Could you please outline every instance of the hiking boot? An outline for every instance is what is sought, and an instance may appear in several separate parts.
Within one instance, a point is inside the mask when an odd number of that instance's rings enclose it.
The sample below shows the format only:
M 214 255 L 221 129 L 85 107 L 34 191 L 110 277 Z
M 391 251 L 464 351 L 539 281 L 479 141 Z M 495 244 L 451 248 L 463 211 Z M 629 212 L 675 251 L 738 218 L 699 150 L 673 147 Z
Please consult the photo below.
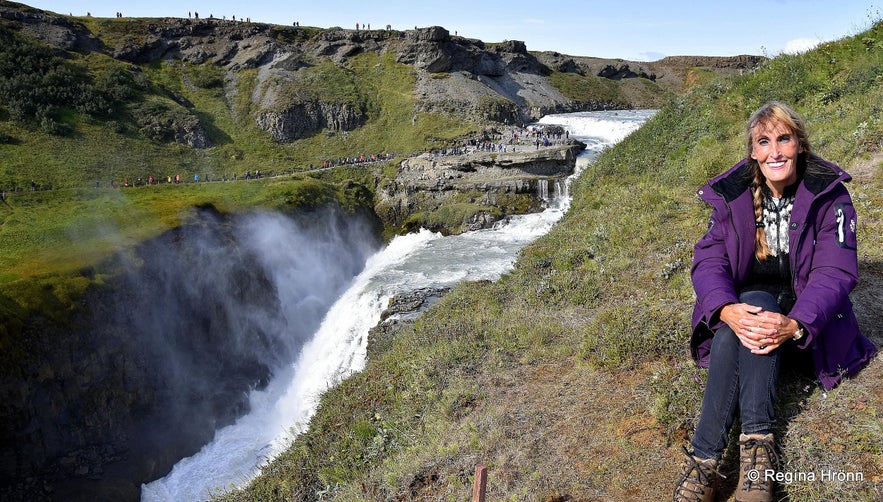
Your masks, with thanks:
M 686 448 L 683 448 L 685 459 L 681 469 L 681 477 L 675 489 L 673 498 L 674 502 L 712 502 L 714 498 L 714 493 L 720 474 L 717 470 L 718 461 L 714 459 L 703 459 L 690 455 Z
M 772 434 L 741 434 L 739 439 L 740 453 L 740 466 L 738 486 L 735 495 L 736 502 L 769 502 L 773 500 L 774 494 L 774 486 L 772 474 L 777 471 L 779 463 L 774 444 L 774 438 Z

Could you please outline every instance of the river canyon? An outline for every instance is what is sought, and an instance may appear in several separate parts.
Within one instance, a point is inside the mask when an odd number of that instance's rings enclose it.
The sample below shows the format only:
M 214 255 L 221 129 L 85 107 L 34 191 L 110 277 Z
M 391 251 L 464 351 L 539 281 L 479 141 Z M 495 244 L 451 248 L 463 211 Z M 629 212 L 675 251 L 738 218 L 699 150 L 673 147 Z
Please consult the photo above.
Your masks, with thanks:
M 537 197 L 547 206 L 542 212 L 507 217 L 492 227 L 449 236 L 423 229 L 381 243 L 376 215 L 323 208 L 291 215 L 263 212 L 229 215 L 210 207 L 193 208 L 183 226 L 122 253 L 103 269 L 83 273 L 107 274 L 107 280 L 88 295 L 67 333 L 48 322 L 28 329 L 30 346 L 56 346 L 51 352 L 31 359 L 30 378 L 4 384 L 4 395 L 25 401 L 24 413 L 14 415 L 13 447 L 4 455 L 2 467 L 15 481 L 3 490 L 9 500 L 200 500 L 249 480 L 266 460 L 284 449 L 288 441 L 306 428 L 323 390 L 365 366 L 368 331 L 378 323 L 391 298 L 419 289 L 444 290 L 462 281 L 495 280 L 512 268 L 520 248 L 547 232 L 569 208 L 568 183 L 600 152 L 640 126 L 653 111 L 613 111 L 550 115 L 539 122 L 563 127 L 586 146 L 570 179 L 536 181 Z

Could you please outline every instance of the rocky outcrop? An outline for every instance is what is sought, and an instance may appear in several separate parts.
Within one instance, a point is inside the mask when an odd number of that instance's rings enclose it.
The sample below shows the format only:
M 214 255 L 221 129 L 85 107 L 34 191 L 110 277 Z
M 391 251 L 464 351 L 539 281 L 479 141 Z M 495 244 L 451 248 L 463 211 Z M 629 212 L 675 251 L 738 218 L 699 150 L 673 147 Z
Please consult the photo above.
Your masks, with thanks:
M 145 136 L 159 142 L 174 142 L 194 148 L 204 149 L 214 145 L 205 128 L 197 117 L 184 108 L 168 106 L 158 103 L 150 103 L 137 107 L 139 112 L 135 114 L 135 120 L 139 127 L 140 132 Z
M 66 18 L 23 5 L 10 2 L 3 2 L 0 6 L 0 19 L 14 21 L 27 34 L 61 50 L 84 52 L 103 50 L 103 44 L 86 29 L 82 24 L 71 22 Z
M 576 155 L 585 147 L 580 143 L 575 141 L 567 144 L 540 148 L 527 144 L 519 148 L 510 146 L 504 150 L 496 152 L 477 150 L 462 154 L 440 155 L 429 153 L 405 159 L 400 163 L 398 180 L 421 190 L 449 190 L 459 183 L 473 183 L 491 180 L 521 179 L 540 177 L 561 177 L 572 173 Z
M 637 72 L 627 64 L 621 64 L 617 65 L 609 64 L 598 72 L 597 76 L 613 80 L 621 80 L 625 78 L 644 78 L 652 81 L 656 79 L 655 74 L 648 74 L 640 68 Z
M 411 326 L 420 314 L 440 300 L 451 289 L 446 287 L 428 287 L 395 295 L 390 299 L 387 307 L 381 314 L 381 321 L 375 326 L 369 330 L 367 342 L 368 357 L 372 358 L 383 351 L 394 339 L 397 333 L 406 326 Z
M 411 230 L 421 227 L 445 233 L 457 233 L 489 227 L 509 215 L 542 210 L 547 201 L 542 197 L 554 195 L 556 182 L 573 173 L 577 154 L 586 147 L 576 140 L 547 146 L 536 145 L 529 141 L 515 145 L 502 143 L 492 151 L 471 147 L 438 152 L 429 152 L 402 160 L 395 179 L 380 181 L 375 189 L 375 212 L 392 228 Z M 462 212 L 451 214 L 452 207 L 460 207 Z
M 271 32 L 266 25 L 208 19 L 200 20 L 167 18 L 133 25 L 129 34 L 117 40 L 108 50 L 115 59 L 140 64 L 164 60 L 178 60 L 194 64 L 209 63 L 222 66 L 234 71 L 255 68 L 269 60 L 281 47 L 280 41 L 274 39 Z
M 293 106 L 281 112 L 271 111 L 259 111 L 256 121 L 258 127 L 267 132 L 274 140 L 284 143 L 307 137 L 325 128 L 337 131 L 349 131 L 360 127 L 366 121 L 366 116 L 359 110 L 352 106 L 347 104 L 316 102 L 305 102 Z
M 387 321 L 394 317 L 399 318 L 414 318 L 421 312 L 435 303 L 445 294 L 451 289 L 449 288 L 421 288 L 416 290 L 396 295 L 390 299 L 387 307 L 381 314 L 381 322 Z
M 524 123 L 536 120 L 544 114 L 582 109 L 550 84 L 545 75 L 549 69 L 528 51 L 523 41 L 507 41 L 487 47 L 482 41 L 452 36 L 445 28 L 431 27 L 406 32 L 404 39 L 397 45 L 396 60 L 401 63 L 413 65 L 424 72 L 418 73 L 416 93 L 419 99 L 418 107 L 423 110 L 444 112 L 472 117 L 477 121 Z
M 689 68 L 711 68 L 731 70 L 738 72 L 755 68 L 765 61 L 765 57 L 757 55 L 739 55 L 735 56 L 720 57 L 700 56 L 668 56 L 651 64 L 658 66 Z
M 451 43 L 451 37 L 446 29 L 439 27 L 426 28 L 407 32 L 404 40 L 397 52 L 396 62 L 412 65 L 419 69 L 432 73 L 438 73 L 450 71 L 453 65 L 452 53 L 454 48 Z
M 436 26 L 407 31 L 398 46 L 396 53 L 397 62 L 414 66 L 429 73 L 466 72 L 475 75 L 494 77 L 499 77 L 509 72 L 527 72 L 540 73 L 543 67 L 534 57 L 529 54 L 524 43 L 520 41 L 506 41 L 488 48 L 482 41 L 460 37 L 452 37 L 446 28 Z

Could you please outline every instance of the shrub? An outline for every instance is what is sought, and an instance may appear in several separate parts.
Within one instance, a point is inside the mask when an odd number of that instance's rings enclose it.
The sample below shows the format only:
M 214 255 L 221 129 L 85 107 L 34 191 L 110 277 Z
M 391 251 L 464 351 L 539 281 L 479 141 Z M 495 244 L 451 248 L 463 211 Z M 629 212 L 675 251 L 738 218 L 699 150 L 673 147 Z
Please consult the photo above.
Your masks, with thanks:
M 0 26 L 0 45 L 3 49 L 0 53 L 0 99 L 9 111 L 12 119 L 19 121 L 34 121 L 46 132 L 54 134 L 66 133 L 68 128 L 61 124 L 59 115 L 62 109 L 71 109 L 91 115 L 106 115 L 112 112 L 113 100 L 92 84 L 88 75 L 53 54 L 49 48 L 23 39 L 6 27 Z
M 180 131 L 191 131 L 200 128 L 199 119 L 182 107 L 174 106 L 158 101 L 149 101 L 137 104 L 134 108 L 134 115 L 139 127 L 139 132 L 146 137 L 158 142 L 170 142 L 176 140 L 176 134 Z

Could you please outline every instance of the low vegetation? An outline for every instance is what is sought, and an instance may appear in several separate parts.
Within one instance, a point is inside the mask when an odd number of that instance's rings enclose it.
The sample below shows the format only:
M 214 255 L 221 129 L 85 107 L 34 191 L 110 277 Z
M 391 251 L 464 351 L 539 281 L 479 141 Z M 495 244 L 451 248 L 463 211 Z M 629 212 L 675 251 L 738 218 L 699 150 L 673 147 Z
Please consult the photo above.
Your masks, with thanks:
M 475 132 L 477 125 L 434 113 L 413 114 L 413 80 L 406 66 L 395 63 L 390 55 L 381 57 L 372 53 L 353 58 L 345 72 L 360 85 L 356 98 L 367 111 L 369 119 L 365 126 L 351 132 L 329 131 L 287 144 L 276 143 L 255 125 L 250 97 L 256 83 L 247 71 L 238 77 L 232 115 L 227 104 L 224 88 L 217 86 L 218 71 L 211 66 L 184 65 L 178 62 L 160 62 L 142 67 L 135 71 L 122 69 L 118 63 L 100 55 L 89 56 L 88 67 L 102 70 L 105 81 L 131 80 L 127 85 L 105 95 L 118 97 L 113 112 L 102 117 L 81 113 L 72 105 L 47 105 L 46 118 L 56 124 L 47 129 L 38 123 L 15 120 L 19 113 L 11 107 L 0 106 L 0 125 L 0 152 L 7 160 L 0 168 L 0 188 L 10 191 L 27 190 L 33 181 L 39 188 L 80 188 L 113 182 L 118 185 L 152 176 L 164 179 L 179 174 L 187 181 L 197 174 L 210 179 L 241 177 L 247 172 L 269 175 L 306 171 L 321 166 L 323 161 L 355 156 L 394 152 L 399 156 L 447 144 L 450 140 Z M 214 148 L 192 148 L 175 142 L 170 130 L 191 129 L 201 124 Z M 139 100 L 124 101 L 137 93 Z
M 775 57 L 754 73 L 725 81 L 715 79 L 668 103 L 647 125 L 607 152 L 582 175 L 575 188 L 573 210 L 547 235 L 525 249 L 514 270 L 499 281 L 461 284 L 412 325 L 402 328 L 392 339 L 379 341 L 365 371 L 346 380 L 326 394 L 308 432 L 300 436 L 247 487 L 220 495 L 219 500 L 388 500 L 463 500 L 469 496 L 474 468 L 481 463 L 489 468 L 488 498 L 502 500 L 663 500 L 670 495 L 681 453 L 698 416 L 704 372 L 693 367 L 686 350 L 692 294 L 689 275 L 693 244 L 704 231 L 709 209 L 693 194 L 708 178 L 735 163 L 743 153 L 743 125 L 750 111 L 772 98 L 790 102 L 806 116 L 816 151 L 856 175 L 850 187 L 860 215 L 860 264 L 864 282 L 854 294 L 863 327 L 879 346 L 883 341 L 878 315 L 883 256 L 883 113 L 883 50 L 883 23 L 876 21 L 868 31 L 801 54 Z M 799 480 L 781 485 L 781 495 L 793 501 L 836 500 L 879 500 L 883 484 L 882 367 L 878 359 L 857 378 L 828 393 L 801 375 L 786 374 L 778 435 L 787 472 L 820 472 L 824 469 L 862 474 L 859 479 L 826 482 Z M 736 477 L 732 450 L 724 467 L 732 485 Z
M 100 117 L 110 114 L 117 103 L 114 95 L 117 90 L 112 75 L 106 75 L 98 84 L 80 67 L 68 63 L 53 54 L 48 47 L 17 36 L 0 23 L 0 43 L 4 47 L 0 54 L 0 101 L 12 120 L 30 123 L 46 133 L 63 134 L 71 131 L 71 125 L 66 122 L 65 110 L 72 110 L 90 117 Z

